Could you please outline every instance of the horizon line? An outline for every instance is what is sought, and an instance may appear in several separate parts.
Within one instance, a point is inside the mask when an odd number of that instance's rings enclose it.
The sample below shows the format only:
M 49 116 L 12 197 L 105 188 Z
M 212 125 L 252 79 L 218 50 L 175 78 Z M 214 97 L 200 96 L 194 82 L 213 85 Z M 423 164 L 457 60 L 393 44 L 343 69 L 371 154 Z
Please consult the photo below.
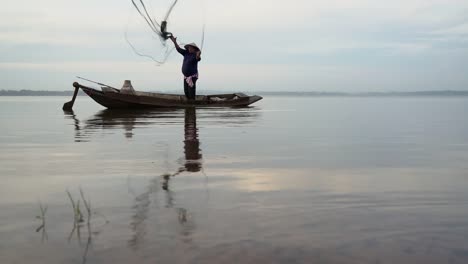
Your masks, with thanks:
M 244 91 L 244 93 L 248 93 L 271 96 L 314 96 L 380 96 L 468 96 L 468 90 L 421 90 L 417 91 L 377 91 L 353 92 L 331 91 L 330 92 L 324 91 L 260 91 L 248 92 Z M 15 90 L 8 90 L 2 89 L 0 92 L 0 96 L 67 96 L 73 94 L 73 90 L 64 90 L 60 91 L 46 90 L 31 90 L 27 89 Z M 205 93 L 226 93 L 226 91 L 212 90 L 204 90 Z M 176 91 L 173 90 L 169 91 L 151 91 L 149 92 L 164 93 L 173 93 Z M 85 95 L 80 89 L 79 96 Z

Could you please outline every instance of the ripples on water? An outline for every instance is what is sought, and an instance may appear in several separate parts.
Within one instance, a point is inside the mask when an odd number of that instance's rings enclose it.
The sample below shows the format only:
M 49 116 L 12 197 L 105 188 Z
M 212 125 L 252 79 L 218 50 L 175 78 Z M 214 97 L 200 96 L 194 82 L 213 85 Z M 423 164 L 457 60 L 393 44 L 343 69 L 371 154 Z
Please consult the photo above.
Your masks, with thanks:
M 0 263 L 76 263 L 468 263 L 468 181 L 467 177 L 468 129 L 464 114 L 468 104 L 467 99 L 343 98 L 279 98 L 268 98 L 251 108 L 187 109 L 120 111 L 100 109 L 82 97 L 73 112 L 61 113 L 62 98 L 28 99 L 17 98 L 0 101 L 0 117 L 3 133 L 0 137 L 0 175 L 2 180 L 0 206 Z M 80 200 L 84 221 L 76 226 L 67 190 L 76 202 Z M 89 223 L 79 189 L 91 201 L 92 213 Z

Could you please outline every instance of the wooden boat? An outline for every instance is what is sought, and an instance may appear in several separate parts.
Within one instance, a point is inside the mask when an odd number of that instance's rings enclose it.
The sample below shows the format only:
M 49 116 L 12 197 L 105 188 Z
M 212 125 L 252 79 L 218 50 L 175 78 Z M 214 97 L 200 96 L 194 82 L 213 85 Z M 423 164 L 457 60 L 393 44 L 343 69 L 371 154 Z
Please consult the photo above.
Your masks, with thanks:
M 72 101 L 64 104 L 63 109 L 66 110 L 71 110 L 79 89 L 81 89 L 90 97 L 99 104 L 110 109 L 122 108 L 126 109 L 143 108 L 175 108 L 198 107 L 244 107 L 254 103 L 262 99 L 260 96 L 248 96 L 242 93 L 206 95 L 198 95 L 195 100 L 189 100 L 183 95 L 170 94 L 146 92 L 141 92 L 135 91 L 131 93 L 125 93 L 118 89 L 110 87 L 103 87 L 102 90 L 99 90 L 82 85 L 75 81 L 73 84 L 75 90 Z

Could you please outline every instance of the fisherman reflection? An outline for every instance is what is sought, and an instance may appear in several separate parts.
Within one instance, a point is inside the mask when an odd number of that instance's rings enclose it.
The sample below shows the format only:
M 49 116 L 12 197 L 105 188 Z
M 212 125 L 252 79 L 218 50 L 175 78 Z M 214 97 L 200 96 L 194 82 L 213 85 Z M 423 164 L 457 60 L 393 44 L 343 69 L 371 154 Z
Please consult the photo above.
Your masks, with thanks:
M 193 218 L 188 210 L 182 207 L 177 207 L 176 198 L 176 193 L 169 187 L 170 179 L 184 172 L 198 172 L 202 170 L 200 143 L 198 137 L 198 131 L 196 123 L 196 108 L 188 108 L 184 110 L 184 161 L 176 172 L 166 173 L 158 177 L 152 179 L 144 192 L 140 194 L 135 193 L 130 185 L 130 182 L 126 183 L 129 185 L 129 191 L 135 198 L 135 203 L 133 207 L 135 211 L 131 221 L 130 226 L 134 234 L 128 242 L 130 248 L 137 249 L 144 238 L 148 231 L 145 223 L 149 216 L 152 202 L 157 199 L 158 179 L 164 192 L 165 202 L 164 200 L 165 208 L 177 210 L 177 220 L 181 227 L 180 232 L 183 242 L 190 243 L 192 239 L 191 235 L 195 227 Z
M 198 137 L 198 131 L 196 123 L 196 108 L 186 108 L 185 111 L 184 134 L 184 142 L 185 164 L 185 170 L 191 172 L 198 172 L 202 169 L 202 165 L 200 161 L 202 157 L 201 153 L 200 144 Z
M 185 157 L 183 166 L 178 169 L 176 173 L 170 174 L 166 174 L 162 175 L 162 189 L 168 192 L 170 178 L 178 175 L 184 172 L 198 172 L 202 170 L 202 161 L 201 163 L 202 156 L 200 146 L 200 142 L 198 136 L 198 130 L 196 122 L 196 108 L 186 108 L 184 111 L 184 153 Z

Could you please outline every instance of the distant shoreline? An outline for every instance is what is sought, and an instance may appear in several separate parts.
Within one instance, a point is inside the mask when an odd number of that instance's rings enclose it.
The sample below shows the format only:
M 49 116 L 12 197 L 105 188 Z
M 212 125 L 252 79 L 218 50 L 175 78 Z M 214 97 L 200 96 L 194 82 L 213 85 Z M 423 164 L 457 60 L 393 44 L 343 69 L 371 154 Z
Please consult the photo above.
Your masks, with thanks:
M 266 91 L 248 92 L 250 94 L 256 94 L 264 96 L 277 96 L 320 97 L 412 97 L 419 96 L 442 97 L 451 97 L 468 96 L 468 91 L 445 90 L 443 91 L 426 91 L 404 92 L 357 92 L 353 93 L 339 92 L 287 92 L 283 91 L 277 92 Z M 74 91 L 45 91 L 23 90 L 0 90 L 0 96 L 72 96 Z M 225 91 L 206 91 L 205 94 L 226 93 Z M 85 95 L 81 90 L 79 94 L 81 96 Z M 168 93 L 175 93 L 173 91 Z

